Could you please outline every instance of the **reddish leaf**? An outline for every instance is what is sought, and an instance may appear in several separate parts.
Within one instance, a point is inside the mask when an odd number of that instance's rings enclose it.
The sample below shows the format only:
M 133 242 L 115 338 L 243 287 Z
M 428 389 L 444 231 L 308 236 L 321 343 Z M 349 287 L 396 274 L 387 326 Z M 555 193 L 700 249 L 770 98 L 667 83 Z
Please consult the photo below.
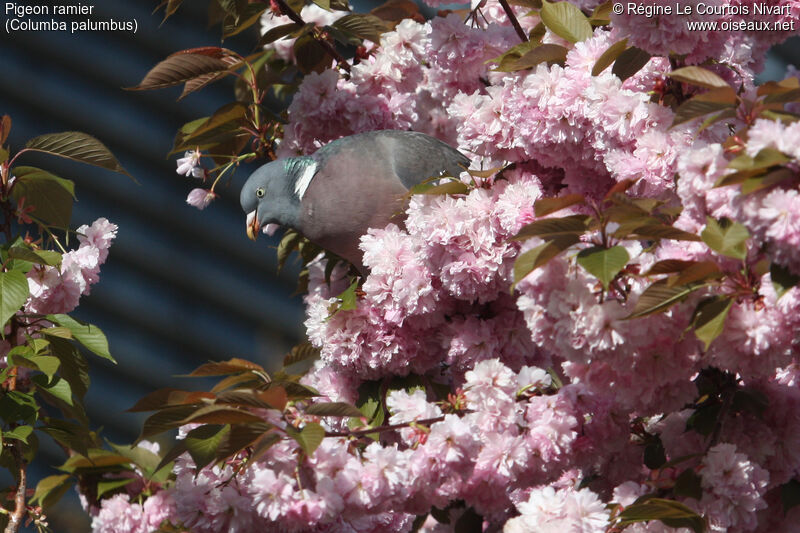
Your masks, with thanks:
M 204 400 L 212 400 L 216 397 L 211 393 L 199 391 L 194 392 L 181 390 L 172 388 L 165 388 L 153 392 L 141 399 L 132 407 L 127 410 L 130 412 L 139 412 L 159 410 L 165 407 L 180 405 L 200 404 Z
M 138 85 L 128 90 L 147 90 L 167 87 L 177 85 L 209 74 L 228 73 L 230 69 L 230 65 L 220 57 L 215 57 L 214 48 L 207 49 L 196 49 L 190 52 L 185 51 L 174 54 L 159 63 L 149 71 Z
M 12 121 L 10 115 L 3 115 L 0 121 L 0 145 L 5 144 L 11 129 Z
M 234 374 L 243 372 L 252 371 L 266 374 L 263 368 L 259 365 L 243 359 L 233 358 L 229 360 L 221 362 L 210 362 L 202 365 L 187 376 L 192 377 L 204 377 L 213 376 Z
M 262 422 L 262 418 L 245 410 L 219 405 L 210 405 L 198 409 L 181 421 L 180 425 L 191 423 L 214 424 L 234 424 L 239 423 Z

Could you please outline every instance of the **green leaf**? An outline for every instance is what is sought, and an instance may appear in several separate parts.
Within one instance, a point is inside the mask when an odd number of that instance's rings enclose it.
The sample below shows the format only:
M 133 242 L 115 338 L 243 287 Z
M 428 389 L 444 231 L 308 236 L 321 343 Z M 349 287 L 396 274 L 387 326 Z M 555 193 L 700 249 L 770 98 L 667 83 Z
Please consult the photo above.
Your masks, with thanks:
M 191 131 L 184 132 L 180 131 L 176 137 L 174 147 L 171 154 L 185 150 L 192 150 L 198 147 L 203 148 L 228 140 L 242 134 L 241 128 L 247 124 L 246 116 L 248 107 L 242 102 L 234 102 L 225 105 L 220 108 L 209 118 L 197 125 L 191 123 Z
M 534 47 L 518 58 L 511 56 L 506 56 L 502 62 L 494 69 L 495 71 L 512 72 L 529 69 L 545 62 L 551 65 L 555 63 L 563 65 L 566 60 L 566 56 L 568 51 L 565 47 L 554 44 L 546 43 Z
M 97 445 L 95 436 L 86 426 L 57 418 L 50 417 L 46 417 L 44 421 L 46 425 L 38 428 L 67 449 L 73 450 L 87 457 L 89 448 Z
M 607 68 L 618 59 L 618 58 L 627 47 L 627 39 L 623 39 L 613 44 L 598 58 L 593 67 L 591 75 L 596 76 L 603 72 Z
M 539 14 L 542 21 L 548 29 L 557 35 L 573 43 L 585 40 L 592 36 L 592 28 L 587 18 L 580 10 L 577 6 L 565 1 L 553 3 L 543 0 L 541 10 Z
M 704 343 L 704 349 L 708 350 L 710 344 L 721 334 L 724 329 L 726 319 L 733 302 L 733 298 L 716 295 L 700 302 L 694 311 L 692 323 L 696 337 Z
M 616 246 L 607 249 L 599 246 L 586 249 L 580 251 L 577 257 L 577 263 L 581 266 L 588 272 L 598 278 L 606 289 L 608 289 L 608 285 L 625 266 L 630 258 L 629 254 L 625 248 L 621 246 Z
M 674 487 L 674 493 L 676 497 L 685 497 L 692 498 L 699 501 L 702 497 L 702 493 L 701 478 L 695 471 L 693 468 L 687 468 L 676 479 Z
M 124 478 L 122 479 L 103 479 L 97 483 L 97 498 L 100 499 L 103 495 L 115 490 L 123 487 L 127 485 L 136 480 L 135 478 Z
M 362 417 L 363 415 L 359 409 L 353 405 L 346 402 L 329 402 L 327 403 L 316 403 L 311 405 L 305 409 L 305 413 L 309 415 L 322 416 L 345 417 Z
M 531 272 L 537 268 L 545 264 L 565 250 L 580 241 L 579 235 L 560 235 L 520 255 L 516 260 L 514 266 L 514 284 L 512 287 L 512 293 L 515 286 Z
M 306 33 L 295 40 L 293 50 L 297 65 L 303 74 L 308 74 L 312 72 L 321 72 L 330 66 L 330 57 L 327 52 L 312 34 Z
M 751 194 L 753 192 L 772 186 L 785 180 L 793 178 L 795 176 L 795 172 L 786 167 L 781 167 L 762 175 L 749 178 L 743 182 L 740 190 L 743 195 Z
M 636 47 L 629 47 L 618 55 L 615 61 L 611 72 L 621 80 L 624 81 L 634 75 L 650 61 L 650 54 Z
M 683 285 L 671 286 L 667 280 L 659 280 L 648 287 L 640 296 L 631 314 L 624 318 L 629 319 L 642 317 L 655 313 L 664 312 L 672 306 L 682 301 L 693 292 L 703 285 Z
M 222 460 L 236 454 L 246 447 L 250 446 L 257 440 L 265 436 L 270 431 L 276 427 L 271 424 L 262 421 L 262 423 L 240 424 L 229 426 L 230 430 L 225 434 L 223 439 L 216 451 L 215 460 Z
M 60 133 L 42 135 L 34 138 L 26 143 L 26 149 L 42 152 L 110 170 L 130 176 L 127 171 L 123 168 L 111 152 L 104 144 L 94 137 L 82 132 L 69 131 Z
M 8 251 L 9 258 L 17 259 L 41 265 L 56 266 L 60 266 L 62 255 L 58 252 L 46 250 L 34 250 L 25 246 L 12 246 Z
M 748 413 L 760 419 L 763 419 L 764 414 L 769 406 L 769 398 L 761 391 L 753 388 L 743 387 L 736 390 L 733 397 L 732 408 L 735 413 Z
M 50 507 L 58 501 L 66 492 L 72 484 L 72 477 L 68 474 L 62 474 L 60 475 L 54 475 L 43 478 L 37 485 L 31 502 L 40 505 L 46 509 Z
M 675 111 L 675 116 L 671 127 L 705 115 L 711 113 L 736 107 L 738 100 L 735 91 L 731 88 L 726 86 L 721 88 L 713 89 L 705 93 L 696 96 L 682 103 Z
M 609 0 L 595 7 L 589 20 L 590 23 L 594 26 L 604 26 L 610 24 L 610 18 L 613 8 L 613 4 L 612 0 Z
M 40 371 L 47 376 L 48 380 L 52 380 L 53 377 L 58 370 L 60 365 L 60 361 L 57 357 L 51 356 L 41 356 L 33 355 L 33 356 L 22 358 L 18 356 L 13 356 L 13 364 L 17 364 L 29 368 Z M 20 359 L 24 359 L 24 361 L 19 361 Z
M 774 262 L 770 266 L 770 276 L 773 287 L 779 299 L 788 291 L 800 283 L 800 276 L 793 273 L 787 268 Z
M 6 393 L 0 396 L 0 413 L 2 413 L 3 420 L 7 423 L 12 423 L 21 421 L 32 426 L 38 418 L 39 405 L 33 395 L 14 390 Z
M 667 74 L 667 76 L 684 83 L 711 89 L 729 87 L 728 83 L 717 74 L 699 66 L 693 65 L 677 69 Z
M 13 270 L 6 272 L 0 272 L 0 327 L 4 326 L 8 321 L 25 303 L 29 294 L 28 279 L 19 271 Z
M 624 527 L 630 524 L 657 520 L 672 528 L 685 527 L 692 529 L 695 533 L 703 533 L 707 530 L 705 520 L 689 507 L 676 501 L 658 498 L 649 498 L 644 501 L 640 498 L 637 502 L 625 508 L 619 515 L 619 526 Z
M 194 429 L 188 433 L 183 441 L 186 449 L 190 454 L 195 463 L 197 470 L 201 469 L 210 463 L 215 459 L 217 450 L 230 430 L 230 426 L 205 425 Z
M 293 230 L 287 230 L 277 248 L 277 256 L 278 264 L 277 271 L 280 272 L 285 265 L 286 262 L 293 251 L 297 250 L 300 245 L 305 239 L 301 234 Z
M 146 448 L 140 446 L 122 445 L 118 445 L 108 441 L 109 445 L 116 453 L 129 459 L 142 470 L 146 477 L 151 478 L 156 472 L 156 468 L 160 461 L 159 456 Z
M 467 194 L 470 190 L 468 185 L 458 180 L 452 180 L 441 184 L 423 183 L 416 185 L 410 190 L 411 194 L 442 195 Z
M 473 507 L 468 507 L 457 519 L 454 525 L 453 531 L 456 531 L 460 533 L 482 533 L 484 530 L 483 526 L 484 522 L 483 517 L 477 513 Z
M 110 353 L 107 339 L 104 333 L 96 326 L 89 324 L 83 323 L 65 314 L 52 314 L 46 316 L 47 320 L 66 328 L 70 331 L 74 339 L 95 354 L 114 363 L 116 363 Z
M 290 426 L 286 428 L 287 434 L 297 441 L 302 449 L 308 457 L 313 456 L 314 452 L 321 443 L 325 436 L 325 430 L 319 423 L 309 422 L 300 431 Z
M 763 102 L 766 104 L 783 104 L 793 102 L 797 102 L 800 98 L 800 88 L 796 88 L 794 89 L 778 93 L 770 94 L 765 97 Z
M 358 387 L 359 397 L 356 405 L 367 420 L 370 426 L 378 426 L 382 424 L 386 415 L 383 404 L 381 400 L 381 386 L 379 381 L 366 381 Z
M 69 473 L 75 474 L 94 473 L 107 471 L 109 467 L 117 467 L 121 465 L 129 465 L 131 461 L 127 458 L 106 450 L 98 448 L 94 448 L 89 450 L 88 456 L 78 455 L 73 455 L 57 468 L 62 471 Z
M 713 250 L 723 255 L 734 258 L 744 260 L 747 254 L 746 241 L 750 236 L 748 231 L 742 224 L 723 218 L 718 221 L 708 216 L 706 228 L 702 231 L 701 236 L 704 242 Z
M 532 237 L 539 237 L 543 239 L 554 238 L 564 236 L 579 236 L 586 232 L 592 219 L 592 218 L 586 215 L 572 215 L 567 217 L 557 218 L 549 218 L 535 221 L 523 227 L 511 240 L 526 240 Z
M 60 375 L 69 383 L 74 395 L 82 400 L 88 390 L 90 383 L 88 364 L 85 358 L 73 344 L 57 336 L 52 335 L 53 330 L 61 328 L 47 328 L 42 330 L 49 340 L 50 353 L 59 359 L 60 363 Z
M 53 380 L 45 379 L 45 375 L 34 375 L 31 379 L 37 386 L 41 390 L 45 391 L 72 408 L 74 405 L 71 388 L 66 380 L 57 376 Z
M 33 167 L 18 167 L 14 169 L 18 181 L 12 190 L 12 197 L 15 202 L 24 201 L 25 206 L 34 206 L 32 216 L 48 225 L 64 229 L 68 227 L 71 219 L 73 205 L 72 182 L 62 179 Z
M 692 430 L 701 435 L 707 437 L 712 434 L 715 429 L 718 425 L 721 410 L 721 406 L 718 402 L 708 405 L 704 405 L 696 409 L 687 420 L 686 426 L 687 430 Z
M 755 157 L 751 157 L 746 154 L 742 154 L 731 161 L 728 165 L 728 167 L 739 171 L 744 170 L 763 169 L 779 165 L 784 165 L 792 160 L 781 152 L 772 148 L 763 148 L 757 153 Z
M 9 431 L 4 431 L 2 435 L 4 439 L 14 439 L 19 440 L 26 443 L 28 438 L 33 432 L 34 428 L 28 425 L 23 425 L 15 428 Z
M 540 43 L 534 40 L 530 40 L 528 41 L 517 45 L 507 50 L 501 55 L 486 61 L 485 63 L 498 63 L 498 67 L 496 69 L 501 71 L 511 65 L 524 55 L 540 45 Z
M 644 450 L 643 457 L 643 462 L 649 469 L 654 470 L 661 468 L 666 462 L 666 456 L 664 446 L 659 437 L 655 437 L 652 442 L 648 443 Z
M 259 21 L 262 14 L 266 11 L 267 7 L 258 3 L 248 3 L 237 18 L 227 17 L 223 24 L 223 30 L 222 35 L 223 39 L 236 35 L 249 28 Z
M 783 507 L 784 514 L 786 514 L 793 508 L 800 505 L 800 481 L 793 479 L 781 486 L 781 500 Z
M 543 198 L 534 202 L 534 212 L 537 217 L 542 217 L 570 206 L 585 203 L 585 196 L 581 194 L 569 194 L 564 196 L 553 198 Z
M 358 280 L 352 282 L 350 286 L 338 296 L 341 302 L 338 310 L 353 310 L 357 308 L 357 298 L 356 291 L 358 287 Z

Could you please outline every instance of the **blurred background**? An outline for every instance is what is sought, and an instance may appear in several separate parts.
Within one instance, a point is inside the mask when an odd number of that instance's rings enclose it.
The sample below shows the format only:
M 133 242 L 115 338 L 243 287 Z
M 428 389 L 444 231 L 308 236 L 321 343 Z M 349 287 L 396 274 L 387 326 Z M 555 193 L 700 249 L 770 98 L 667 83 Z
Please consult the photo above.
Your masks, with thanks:
M 121 90 L 136 85 L 150 68 L 168 55 L 184 48 L 219 45 L 219 28 L 207 28 L 207 0 L 186 0 L 177 14 L 161 25 L 163 12 L 152 13 L 158 1 L 98 0 L 94 4 L 93 19 L 137 20 L 138 32 L 17 32 L 0 36 L 0 114 L 10 114 L 14 122 L 8 143 L 14 153 L 29 139 L 40 134 L 76 130 L 92 134 L 106 144 L 139 184 L 118 174 L 52 157 L 25 154 L 19 163 L 42 167 L 75 181 L 78 200 L 72 215 L 72 228 L 105 217 L 119 225 L 119 232 L 98 282 L 73 315 L 99 326 L 107 334 L 117 366 L 91 356 L 91 387 L 86 400 L 90 418 L 114 443 L 133 442 L 144 418 L 124 411 L 154 389 L 170 386 L 192 388 L 194 382 L 173 376 L 187 373 L 204 361 L 243 357 L 272 368 L 304 335 L 301 297 L 293 296 L 297 269 L 276 273 L 275 238 L 261 237 L 255 244 L 246 238 L 244 216 L 238 204 L 239 190 L 249 171 L 241 168 L 229 186 L 218 189 L 222 196 L 202 213 L 184 203 L 187 193 L 199 182 L 176 174 L 176 156 L 167 157 L 177 128 L 188 121 L 208 115 L 233 98 L 231 77 L 177 102 L 181 88 L 142 92 Z M 70 492 L 49 520 L 54 532 L 89 532 L 89 519 L 78 510 L 76 493 Z M 771 51 L 762 79 L 782 79 L 786 64 L 800 64 L 800 41 L 794 40 Z M 61 464 L 64 458 L 59 449 L 42 439 L 43 454 L 31 475 L 33 483 L 52 472 L 41 466 Z M 223 43 L 243 55 L 253 52 L 254 29 Z M 358 2 L 358 9 L 369 9 L 380 2 Z M 22 1 L 18 5 L 44 5 Z

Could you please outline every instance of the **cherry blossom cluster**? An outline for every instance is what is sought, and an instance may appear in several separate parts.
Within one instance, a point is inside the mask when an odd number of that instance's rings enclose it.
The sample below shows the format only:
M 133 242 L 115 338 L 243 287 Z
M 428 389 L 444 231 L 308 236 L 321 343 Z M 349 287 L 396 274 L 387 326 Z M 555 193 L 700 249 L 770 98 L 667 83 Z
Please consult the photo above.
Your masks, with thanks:
M 291 105 L 279 155 L 307 154 L 337 137 L 377 129 L 412 129 L 440 137 L 469 155 L 475 168 L 507 167 L 491 178 L 460 176 L 468 191 L 458 195 L 412 195 L 403 224 L 371 229 L 360 241 L 368 271 L 355 308 L 341 308 L 339 296 L 350 284 L 341 265 L 328 278 L 323 258 L 310 265 L 305 324 L 309 340 L 321 350 L 321 358 L 303 380 L 328 400 L 355 403 L 364 382 L 388 383 L 399 376 L 420 375 L 427 386 L 390 390 L 385 399 L 389 423 L 400 427 L 361 447 L 341 435 L 326 437 L 315 453 L 298 463 L 299 444 L 284 439 L 246 468 L 239 459 L 197 470 L 188 454 L 177 459 L 175 485 L 142 502 L 125 493 L 103 501 L 94 522 L 94 532 L 143 532 L 165 517 L 191 531 L 292 531 L 347 532 L 410 531 L 416 517 L 438 509 L 450 523 L 429 519 L 420 527 L 427 532 L 453 531 L 467 508 L 479 513 L 487 529 L 511 532 L 605 532 L 619 512 L 643 497 L 673 488 L 687 471 L 701 492 L 675 493 L 675 500 L 707 518 L 712 532 L 795 531 L 800 523 L 800 506 L 783 512 L 781 487 L 800 475 L 800 288 L 779 293 L 763 263 L 768 260 L 800 275 L 800 210 L 796 174 L 800 165 L 800 126 L 760 118 L 734 152 L 724 142 L 731 128 L 743 127 L 746 116 L 699 130 L 697 121 L 671 127 L 676 113 L 653 97 L 672 68 L 668 54 L 681 54 L 688 65 L 710 58 L 726 63 L 747 92 L 765 49 L 787 34 L 687 32 L 683 21 L 614 15 L 610 30 L 598 28 L 590 38 L 573 45 L 547 32 L 543 41 L 570 46 L 566 62 L 512 73 L 492 71 L 488 62 L 518 42 L 501 6 L 489 0 L 469 23 L 453 13 L 425 23 L 404 20 L 346 77 L 332 69 L 305 77 Z M 630 259 L 624 290 L 608 291 L 574 259 L 593 235 L 520 280 L 514 280 L 515 259 L 544 241 L 512 239 L 525 224 L 535 221 L 534 201 L 577 192 L 590 203 L 600 203 L 612 185 L 638 180 L 626 193 L 683 208 L 673 226 L 698 235 L 712 219 L 727 218 L 745 225 L 752 237 L 743 261 L 721 255 L 702 242 L 620 240 Z M 699 290 L 665 312 L 630 319 L 639 299 L 658 276 L 640 276 L 660 261 L 708 261 L 720 270 L 721 294 L 734 296 L 722 331 L 707 345 L 691 331 L 694 308 L 713 293 Z M 766 147 L 782 153 L 794 177 L 750 194 L 717 185 L 737 153 L 755 157 Z M 708 368 L 728 377 L 738 394 L 710 433 L 697 431 L 698 391 Z M 622 38 L 654 55 L 643 69 L 623 82 L 608 69 L 592 76 L 593 65 L 612 44 Z M 658 440 L 666 462 L 650 469 L 641 458 L 646 440 Z M 672 530 L 658 521 L 631 525 L 626 531 L 651 532 Z M 761 398 L 768 409 L 740 409 L 743 398 Z M 777 1 L 765 4 L 790 7 L 787 20 L 798 21 L 797 3 Z M 341 433 L 348 428 L 338 420 L 322 419 L 326 430 Z M 539 21 L 520 10 L 521 23 L 530 31 Z M 448 388 L 452 401 L 433 398 L 436 387 Z M 557 214 L 587 214 L 589 207 L 580 204 Z M 271 411 L 267 421 L 284 428 L 288 422 Z M 280 40 L 271 46 L 291 60 L 289 48 Z M 600 2 L 574 2 L 588 10 Z M 101 517 L 126 516 L 122 524 Z M 265 30 L 282 22 L 266 19 Z M 713 22 L 730 16 L 706 15 Z
M 91 286 L 98 281 L 100 268 L 106 261 L 109 249 L 117 233 L 117 226 L 104 218 L 99 218 L 91 226 L 83 225 L 76 230 L 79 245 L 77 249 L 63 253 L 60 267 L 41 265 L 34 266 L 27 274 L 30 296 L 25 306 L 25 312 L 43 314 L 68 313 L 77 307 L 80 297 L 90 293 Z

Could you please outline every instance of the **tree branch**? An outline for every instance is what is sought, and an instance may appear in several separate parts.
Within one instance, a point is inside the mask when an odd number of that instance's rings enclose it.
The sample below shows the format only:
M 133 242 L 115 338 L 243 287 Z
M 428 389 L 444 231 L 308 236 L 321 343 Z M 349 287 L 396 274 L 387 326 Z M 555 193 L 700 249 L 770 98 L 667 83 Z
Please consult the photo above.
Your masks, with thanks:
M 445 420 L 443 415 L 438 417 L 413 421 L 404 423 L 392 424 L 369 428 L 357 430 L 337 432 L 326 432 L 326 437 L 336 437 L 361 436 L 379 432 L 388 431 L 408 427 L 412 424 L 428 425 Z
M 498 0 L 509 19 L 517 34 L 523 42 L 528 42 L 528 38 L 524 30 L 523 30 L 516 17 L 507 1 L 508 0 Z
M 16 443 L 10 445 L 12 454 L 18 467 L 19 480 L 17 489 L 14 497 L 15 509 L 9 516 L 9 521 L 4 533 L 17 533 L 22 525 L 22 521 L 25 515 L 26 509 L 26 503 L 25 499 L 27 488 L 27 479 L 26 466 L 23 458 L 16 444 Z

